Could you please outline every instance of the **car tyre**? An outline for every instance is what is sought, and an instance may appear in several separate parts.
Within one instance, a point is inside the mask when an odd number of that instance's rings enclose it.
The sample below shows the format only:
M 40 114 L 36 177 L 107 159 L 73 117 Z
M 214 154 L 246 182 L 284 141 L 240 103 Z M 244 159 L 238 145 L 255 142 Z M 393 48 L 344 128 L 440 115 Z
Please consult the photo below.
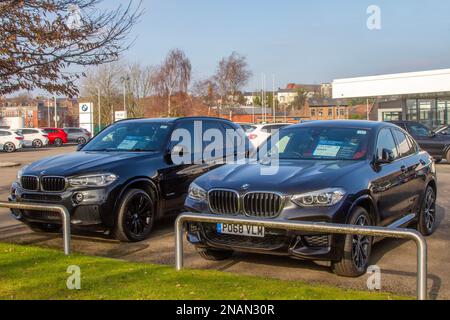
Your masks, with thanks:
M 33 141 L 32 144 L 33 147 L 39 149 L 43 147 L 43 142 L 39 139 L 37 139 Z
M 86 144 L 87 141 L 86 140 L 84 137 L 79 137 L 77 140 L 78 145 L 82 145 Z
M 373 237 L 353 235 L 346 235 L 344 247 L 341 260 L 332 263 L 332 268 L 334 273 L 340 276 L 349 277 L 358 277 L 366 273 L 370 260 L 372 245 L 373 241 Z M 371 219 L 367 210 L 361 207 L 356 207 L 351 214 L 349 222 L 350 225 L 365 226 L 371 226 Z
M 63 144 L 63 143 L 62 139 L 58 138 L 57 137 L 54 141 L 54 145 L 57 147 L 61 147 Z
M 417 225 L 417 229 L 422 235 L 426 236 L 430 236 L 435 232 L 436 228 L 436 194 L 434 190 L 431 186 L 428 186 L 423 197 Z
M 226 260 L 232 257 L 233 253 L 233 251 L 225 250 L 218 250 L 212 249 L 206 248 L 208 249 L 202 248 L 198 248 L 197 251 L 198 253 L 203 259 L 211 261 L 221 261 Z
M 115 226 L 113 230 L 113 236 L 118 240 L 124 242 L 137 242 L 142 241 L 148 238 L 154 225 L 155 213 L 154 198 L 145 191 L 138 189 L 128 189 L 121 198 L 117 214 Z
M 13 143 L 9 142 L 5 143 L 3 148 L 5 152 L 10 153 L 12 153 L 16 151 L 16 147 Z
M 58 225 L 42 223 L 30 223 L 28 226 L 32 231 L 40 233 L 44 232 L 45 233 L 55 233 L 60 231 L 62 226 Z

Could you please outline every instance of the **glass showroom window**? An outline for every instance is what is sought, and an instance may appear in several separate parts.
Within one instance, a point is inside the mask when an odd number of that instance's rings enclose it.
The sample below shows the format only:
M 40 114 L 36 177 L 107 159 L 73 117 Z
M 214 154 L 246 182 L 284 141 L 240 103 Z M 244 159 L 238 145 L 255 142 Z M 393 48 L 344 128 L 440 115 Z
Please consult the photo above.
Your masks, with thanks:
M 433 127 L 434 126 L 433 119 L 433 110 L 435 107 L 435 100 L 419 100 L 419 121 L 429 127 Z
M 437 103 L 437 108 L 436 121 L 435 126 L 438 127 L 448 123 L 447 110 L 447 101 L 439 100 Z
M 410 99 L 406 101 L 407 107 L 407 120 L 412 121 L 417 121 L 418 119 L 417 113 L 418 115 L 417 108 L 417 100 Z

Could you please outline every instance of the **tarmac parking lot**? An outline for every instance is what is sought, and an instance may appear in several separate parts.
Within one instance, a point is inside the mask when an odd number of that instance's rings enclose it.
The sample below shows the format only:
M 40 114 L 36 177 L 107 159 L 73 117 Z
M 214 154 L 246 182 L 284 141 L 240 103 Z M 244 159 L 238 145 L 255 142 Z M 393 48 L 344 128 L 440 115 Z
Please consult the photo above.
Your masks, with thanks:
M 356 279 L 342 278 L 335 275 L 326 267 L 309 262 L 293 260 L 288 258 L 247 254 L 236 254 L 231 260 L 220 262 L 208 262 L 198 256 L 192 246 L 185 244 L 185 266 L 193 268 L 215 269 L 223 271 L 289 280 L 302 280 L 307 282 L 334 285 L 344 288 L 366 290 L 368 275 Z M 173 218 L 166 218 L 157 225 L 150 239 L 140 243 L 121 243 L 112 239 L 108 235 L 75 230 L 73 237 L 73 249 L 77 252 L 126 260 L 161 264 L 174 265 L 174 245 Z M 429 277 L 428 282 L 429 296 L 433 299 L 450 299 L 450 239 L 450 218 L 448 212 L 450 208 L 450 164 L 444 163 L 438 165 L 438 230 L 433 236 L 427 239 L 429 252 L 428 267 Z M 416 248 L 414 243 L 401 240 L 386 239 L 376 243 L 373 250 L 371 264 L 380 266 L 382 272 L 381 279 L 382 290 L 400 294 L 415 295 L 416 285 Z M 12 183 L 15 179 L 18 167 L 45 157 L 75 151 L 76 146 L 65 146 L 61 148 L 48 147 L 39 150 L 27 149 L 12 154 L 0 153 L 0 201 L 6 201 Z M 9 210 L 0 209 L 0 241 L 22 244 L 28 244 L 62 249 L 61 235 L 35 233 L 9 216 Z M 8 164 L 7 168 L 1 165 Z

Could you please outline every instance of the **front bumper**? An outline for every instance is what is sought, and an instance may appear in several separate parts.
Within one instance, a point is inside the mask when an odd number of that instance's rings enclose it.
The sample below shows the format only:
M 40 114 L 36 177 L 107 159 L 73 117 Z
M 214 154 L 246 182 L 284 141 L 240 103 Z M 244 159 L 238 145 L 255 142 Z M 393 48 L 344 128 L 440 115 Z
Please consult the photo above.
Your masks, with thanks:
M 62 205 L 69 211 L 71 218 L 71 224 L 81 226 L 97 226 L 102 225 L 107 226 L 111 226 L 111 221 L 110 214 L 112 210 L 109 199 L 112 197 L 108 189 L 86 189 L 68 190 L 60 193 L 36 192 L 25 190 L 16 182 L 12 186 L 10 195 L 8 199 L 10 202 L 21 203 L 34 203 L 58 205 Z M 62 224 L 61 219 L 58 213 L 42 211 L 11 210 L 13 217 L 27 224 L 32 223 L 41 223 Z M 75 195 L 79 193 L 83 194 L 83 202 L 79 203 L 75 200 Z
M 320 261 L 335 261 L 341 259 L 345 239 L 345 235 L 334 235 L 320 234 L 274 229 L 265 229 L 265 238 L 260 238 L 244 236 L 219 234 L 215 224 L 197 223 L 189 223 L 187 229 L 187 238 L 190 243 L 200 248 L 210 248 L 246 252 L 288 256 L 300 259 Z M 301 209 L 293 204 L 286 205 L 280 215 L 274 220 L 293 221 L 324 222 L 335 223 L 345 223 L 347 213 L 350 207 L 350 203 L 344 202 L 334 207 L 326 208 L 321 208 Z M 206 202 L 197 202 L 187 198 L 185 206 L 188 211 L 196 213 L 211 213 Z

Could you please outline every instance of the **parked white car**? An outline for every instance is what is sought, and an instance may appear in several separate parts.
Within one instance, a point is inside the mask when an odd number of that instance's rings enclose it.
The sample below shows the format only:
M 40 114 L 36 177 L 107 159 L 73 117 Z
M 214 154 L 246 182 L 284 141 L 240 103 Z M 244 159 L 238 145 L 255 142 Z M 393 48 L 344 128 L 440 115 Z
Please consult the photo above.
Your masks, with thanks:
M 28 128 L 23 128 L 16 130 L 16 132 L 24 137 L 24 147 L 42 148 L 43 147 L 48 145 L 49 141 L 48 136 L 42 129 Z
M 24 137 L 11 130 L 1 129 L 0 130 L 0 150 L 6 152 L 10 153 L 22 148 L 23 147 Z
M 246 123 L 238 123 L 243 129 L 251 142 L 256 149 L 269 138 L 268 137 L 282 128 L 283 128 L 292 124 L 284 123 L 262 124 L 257 125 Z

